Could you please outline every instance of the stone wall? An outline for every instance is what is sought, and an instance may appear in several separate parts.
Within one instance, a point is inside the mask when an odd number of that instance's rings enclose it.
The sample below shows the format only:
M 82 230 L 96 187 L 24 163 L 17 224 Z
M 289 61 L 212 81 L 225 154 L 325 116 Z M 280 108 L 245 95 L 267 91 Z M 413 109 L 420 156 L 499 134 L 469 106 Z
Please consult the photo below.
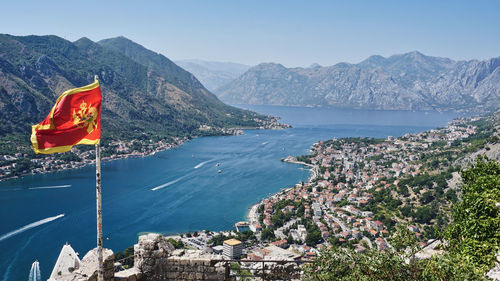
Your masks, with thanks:
M 142 275 L 137 280 L 151 281 L 168 280 L 225 280 L 225 269 L 222 264 L 215 261 L 221 257 L 197 251 L 174 250 L 173 246 L 162 236 L 158 234 L 147 234 L 139 237 L 138 244 L 134 245 L 134 266 Z M 129 281 L 130 279 L 120 279 Z
M 187 256 L 179 257 L 173 256 L 168 258 L 167 263 L 155 274 L 160 278 L 157 280 L 226 280 L 225 275 L 225 267 L 221 264 L 215 262 L 208 258 L 198 257 L 191 257 Z
M 158 234 L 147 234 L 139 237 L 138 243 L 134 245 L 134 267 L 118 272 L 114 272 L 114 256 L 111 250 L 105 249 L 104 254 L 105 259 L 104 268 L 105 281 L 144 281 L 193 280 L 206 280 L 210 281 L 221 280 L 235 280 L 235 277 L 229 278 L 229 270 L 228 261 L 224 261 L 221 256 L 212 254 L 197 250 L 175 250 L 173 246 L 168 242 L 166 238 Z M 296 266 L 296 264 L 283 261 L 275 264 L 269 264 L 263 265 L 266 269 L 265 279 L 284 280 L 298 280 L 300 277 L 300 271 Z M 65 276 L 64 281 L 96 281 L 96 248 L 88 253 L 82 260 L 83 265 L 70 276 Z M 250 271 L 257 275 L 261 272 L 262 266 L 260 262 L 256 262 L 252 267 Z

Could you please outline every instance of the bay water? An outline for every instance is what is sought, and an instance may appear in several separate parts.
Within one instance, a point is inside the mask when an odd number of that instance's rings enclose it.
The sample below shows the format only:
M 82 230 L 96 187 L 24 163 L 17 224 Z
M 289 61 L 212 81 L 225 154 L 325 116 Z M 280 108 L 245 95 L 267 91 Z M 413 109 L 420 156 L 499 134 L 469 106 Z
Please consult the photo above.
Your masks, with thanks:
M 444 125 L 459 114 L 454 113 L 397 111 L 382 111 L 318 108 L 266 106 L 238 106 L 262 113 L 282 117 L 282 122 L 291 124 L 294 128 L 283 130 L 245 130 L 242 136 L 207 137 L 194 139 L 179 147 L 147 157 L 104 162 L 102 166 L 103 226 L 104 246 L 115 251 L 121 251 L 137 242 L 137 236 L 148 231 L 169 234 L 205 230 L 226 230 L 234 228 L 234 223 L 245 219 L 249 207 L 268 195 L 307 179 L 310 173 L 299 165 L 281 162 L 281 158 L 306 154 L 312 144 L 320 140 L 345 137 L 375 137 L 400 136 L 406 133 L 415 133 Z M 27 280 L 33 262 L 38 259 L 43 280 L 48 279 L 62 246 L 67 242 L 82 256 L 96 245 L 95 182 L 95 166 L 88 166 L 83 168 L 31 176 L 0 182 L 0 281 Z

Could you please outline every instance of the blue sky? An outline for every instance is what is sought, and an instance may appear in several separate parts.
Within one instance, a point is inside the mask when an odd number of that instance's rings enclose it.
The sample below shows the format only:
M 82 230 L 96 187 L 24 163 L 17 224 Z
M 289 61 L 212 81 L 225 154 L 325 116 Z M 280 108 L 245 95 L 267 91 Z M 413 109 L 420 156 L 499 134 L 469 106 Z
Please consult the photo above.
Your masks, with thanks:
M 429 1 L 382 1 L 378 0 L 356 1 L 333 1 L 258 0 L 194 1 L 188 0 L 164 1 L 17 1 L 3 1 L 0 22 L 0 33 L 19 35 L 35 34 L 39 35 L 54 34 L 72 41 L 84 36 L 96 41 L 122 35 L 172 59 L 197 59 L 238 62 L 253 65 L 263 62 L 277 62 L 289 66 L 308 66 L 313 63 L 332 65 L 339 62 L 357 63 L 373 54 L 386 56 L 417 50 L 427 55 L 449 57 L 453 59 L 481 59 L 500 56 L 500 1 L 477 0 Z

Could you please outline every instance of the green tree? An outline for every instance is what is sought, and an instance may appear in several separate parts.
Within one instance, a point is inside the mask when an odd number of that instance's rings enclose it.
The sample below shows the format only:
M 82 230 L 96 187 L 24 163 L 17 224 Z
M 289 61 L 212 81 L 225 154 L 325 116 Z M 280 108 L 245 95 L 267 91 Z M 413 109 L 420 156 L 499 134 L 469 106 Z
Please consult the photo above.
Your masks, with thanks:
M 454 190 L 451 188 L 449 188 L 445 193 L 445 195 L 447 199 L 448 200 L 453 203 L 456 203 L 458 200 L 458 198 L 456 194 L 455 190 Z
M 431 191 L 427 191 L 425 192 L 424 192 L 419 200 L 422 205 L 429 203 L 434 200 L 434 197 L 432 192 Z
M 418 248 L 414 236 L 408 236 L 407 229 L 399 226 L 395 238 L 392 242 L 397 246 L 394 251 L 379 251 L 375 249 L 369 249 L 361 253 L 357 253 L 352 249 L 348 249 L 335 246 L 329 249 L 324 249 L 313 263 L 305 266 L 303 280 L 325 281 L 328 280 L 351 281 L 363 280 L 364 281 L 383 281 L 387 280 L 410 281 L 418 281 L 423 280 L 434 281 L 438 281 L 448 280 L 452 281 L 473 280 L 486 280 L 483 274 L 478 274 L 470 264 L 465 262 L 458 256 L 448 253 L 423 260 L 417 260 L 412 257 Z
M 237 233 L 236 239 L 241 241 L 243 242 L 252 240 L 256 240 L 256 238 L 254 234 L 251 230 L 247 230 L 245 231 L 244 231 Z
M 408 217 L 411 213 L 412 209 L 411 206 L 405 205 L 407 206 L 404 206 L 400 208 L 399 209 L 403 217 Z
M 184 245 L 182 241 L 180 240 L 176 240 L 172 238 L 169 238 L 167 241 L 174 246 L 175 249 L 179 249 L 184 248 Z
M 362 253 L 356 253 L 351 249 L 346 249 L 334 246 L 330 249 L 324 249 L 311 265 L 304 266 L 304 280 L 396 280 L 406 281 L 429 280 L 489 280 L 485 275 L 486 271 L 493 266 L 496 254 L 500 251 L 500 218 L 499 209 L 496 205 L 500 200 L 500 164 L 495 161 L 486 161 L 479 159 L 474 166 L 462 172 L 463 183 L 462 187 L 462 201 L 453 206 L 453 220 L 446 229 L 444 236 L 449 243 L 448 251 L 440 255 L 435 255 L 429 259 L 417 260 L 413 258 L 418 248 L 417 240 L 414 234 L 409 232 L 405 226 L 401 225 L 397 227 L 396 233 L 391 241 L 394 251 L 379 251 L 370 249 Z M 414 215 L 423 220 L 429 220 L 432 216 L 432 207 L 423 206 Z M 433 227 L 424 227 L 425 232 L 435 236 L 438 231 L 437 226 Z
M 430 206 L 424 206 L 417 208 L 417 211 L 411 215 L 416 219 L 417 222 L 422 223 L 430 223 L 430 221 L 436 217 L 437 211 L 433 208 Z
M 261 240 L 265 241 L 269 241 L 275 238 L 274 231 L 270 228 L 264 228 L 261 235 Z
M 480 272 L 484 272 L 492 266 L 495 260 L 495 256 L 500 250 L 500 215 L 499 208 L 495 205 L 500 202 L 500 163 L 492 160 L 488 161 L 478 158 L 474 166 L 466 170 L 462 171 L 461 175 L 463 180 L 461 197 L 462 201 L 455 205 L 453 212 L 453 221 L 446 230 L 445 235 L 450 245 L 450 251 L 455 252 L 465 260 L 474 265 Z
M 308 233 L 305 241 L 306 245 L 310 246 L 314 246 L 319 243 L 320 243 L 322 239 L 321 234 L 322 233 L 318 230 L 314 230 L 309 232 Z
M 114 254 L 115 258 L 115 261 L 119 261 L 125 268 L 129 268 L 133 266 L 134 262 L 134 257 L 133 259 L 134 253 L 134 248 L 135 247 L 131 246 L 127 248 L 122 252 L 117 252 Z
M 34 168 L 34 164 L 30 160 L 26 158 L 23 158 L 18 160 L 17 159 L 15 167 L 12 170 L 12 174 L 15 175 L 20 175 L 24 173 L 28 172 Z
M 398 190 L 399 194 L 404 195 L 402 196 L 407 197 L 409 196 L 409 192 L 407 186 L 405 185 L 399 185 L 399 186 Z
M 66 162 L 69 162 L 73 161 L 77 162 L 81 161 L 81 158 L 73 152 L 70 151 L 65 153 L 60 154 L 56 154 L 56 157 L 59 157 L 57 158 Z

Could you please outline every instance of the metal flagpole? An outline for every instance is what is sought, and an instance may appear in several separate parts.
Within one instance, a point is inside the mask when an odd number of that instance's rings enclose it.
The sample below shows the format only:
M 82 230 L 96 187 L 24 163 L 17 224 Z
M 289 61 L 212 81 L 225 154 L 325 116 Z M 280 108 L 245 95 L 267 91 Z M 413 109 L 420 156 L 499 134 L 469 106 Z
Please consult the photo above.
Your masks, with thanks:
M 97 247 L 98 269 L 98 281 L 104 281 L 103 274 L 103 257 L 102 248 L 103 244 L 102 233 L 102 209 L 101 186 L 101 176 L 100 147 L 99 143 L 95 145 L 96 151 L 96 198 L 97 220 Z M 95 78 L 97 81 L 98 77 L 96 74 Z

